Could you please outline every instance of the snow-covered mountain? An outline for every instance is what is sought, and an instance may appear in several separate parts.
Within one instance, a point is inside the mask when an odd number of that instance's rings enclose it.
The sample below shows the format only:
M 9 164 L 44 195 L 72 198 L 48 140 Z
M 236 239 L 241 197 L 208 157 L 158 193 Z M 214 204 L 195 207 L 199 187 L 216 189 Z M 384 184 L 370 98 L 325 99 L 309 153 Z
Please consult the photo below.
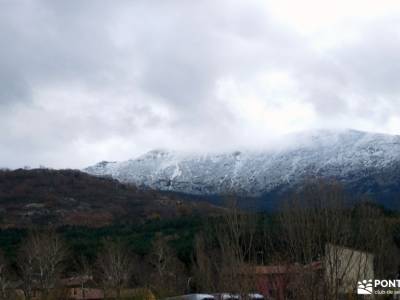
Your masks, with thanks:
M 362 132 L 353 130 L 317 130 L 288 135 L 273 147 L 262 151 L 237 151 L 226 153 L 185 153 L 172 151 L 156 150 L 151 151 L 137 158 L 122 162 L 101 162 L 84 170 L 91 174 L 102 176 L 110 176 L 121 181 L 160 190 L 164 190 L 199 195 L 210 195 L 232 193 L 244 196 L 259 197 L 275 191 L 297 186 L 306 179 L 315 178 L 325 178 L 338 180 L 365 193 L 371 192 L 378 185 L 384 189 L 389 185 L 397 189 L 400 177 L 400 136 Z

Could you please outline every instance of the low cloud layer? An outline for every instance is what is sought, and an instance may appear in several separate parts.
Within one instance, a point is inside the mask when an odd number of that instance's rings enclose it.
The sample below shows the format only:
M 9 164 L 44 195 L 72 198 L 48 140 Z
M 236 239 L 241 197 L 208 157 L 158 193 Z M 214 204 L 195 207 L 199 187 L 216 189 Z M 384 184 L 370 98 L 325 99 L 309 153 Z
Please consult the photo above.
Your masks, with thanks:
M 306 0 L 294 3 L 288 0 L 274 1 L 249 0 L 195 1 L 172 0 L 160 1 L 18 1 L 6 0 L 0 2 L 0 152 L 0 167 L 40 166 L 81 168 L 101 160 L 121 160 L 130 158 L 154 148 L 209 151 L 247 147 L 265 147 L 277 135 L 293 131 L 320 128 L 347 128 L 400 134 L 400 87 L 397 76 L 400 70 L 400 5 L 393 1 L 336 1 L 325 8 L 319 1 Z

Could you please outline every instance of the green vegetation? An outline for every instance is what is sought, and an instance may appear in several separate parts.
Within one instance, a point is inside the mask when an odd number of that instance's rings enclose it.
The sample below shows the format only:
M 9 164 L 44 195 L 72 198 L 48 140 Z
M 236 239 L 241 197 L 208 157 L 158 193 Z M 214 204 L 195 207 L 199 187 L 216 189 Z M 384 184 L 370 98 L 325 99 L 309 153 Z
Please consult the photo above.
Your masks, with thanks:
M 170 237 L 169 244 L 181 261 L 188 265 L 192 262 L 194 246 L 194 239 L 197 233 L 206 227 L 205 223 L 216 223 L 219 218 L 207 219 L 207 222 L 200 216 L 193 216 L 189 217 L 183 217 L 167 220 L 155 220 L 149 221 L 143 224 L 116 224 L 98 228 L 94 228 L 82 226 L 64 226 L 56 229 L 65 239 L 73 257 L 84 256 L 92 262 L 101 247 L 102 242 L 105 238 L 109 238 L 120 241 L 127 245 L 133 252 L 141 256 L 149 254 L 156 234 L 160 233 L 164 236 Z M 27 229 L 21 229 L 11 228 L 0 230 L 0 249 L 4 252 L 5 256 L 14 261 L 16 257 L 16 253 L 21 241 L 27 236 Z M 386 219 L 392 226 L 393 238 L 397 246 L 400 248 L 400 216 L 397 212 L 385 211 Z M 276 217 L 266 214 L 259 214 L 260 228 L 267 226 L 271 228 L 276 221 Z
M 201 227 L 203 221 L 199 215 L 192 217 L 184 217 L 168 220 L 157 220 L 149 221 L 143 224 L 116 224 L 99 228 L 93 228 L 81 226 L 64 226 L 56 229 L 64 238 L 71 252 L 73 257 L 85 256 L 89 261 L 93 261 L 101 246 L 102 242 L 105 238 L 109 238 L 120 241 L 127 245 L 135 253 L 142 256 L 146 255 L 151 251 L 152 243 L 156 234 L 160 233 L 164 236 L 170 236 L 169 244 L 175 252 L 180 260 L 186 264 L 190 263 L 192 258 L 194 237 Z M 17 229 L 13 228 L 0 230 L 0 247 L 8 258 L 14 261 L 16 257 L 17 250 L 22 239 L 26 237 L 27 233 L 27 229 Z

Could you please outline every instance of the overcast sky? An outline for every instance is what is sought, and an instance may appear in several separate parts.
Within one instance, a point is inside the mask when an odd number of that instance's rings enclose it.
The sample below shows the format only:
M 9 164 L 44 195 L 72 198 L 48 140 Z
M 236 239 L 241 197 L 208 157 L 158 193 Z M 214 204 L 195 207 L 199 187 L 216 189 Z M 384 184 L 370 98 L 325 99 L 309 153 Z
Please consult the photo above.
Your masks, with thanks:
M 0 0 L 0 167 L 40 166 L 81 168 L 103 160 L 125 160 L 155 148 L 197 151 L 267 146 L 271 137 L 294 131 L 318 128 L 347 128 L 400 134 L 400 1 L 338 0 L 332 1 L 310 0 L 279 0 L 273 1 L 241 0 L 145 0 L 73 1 Z

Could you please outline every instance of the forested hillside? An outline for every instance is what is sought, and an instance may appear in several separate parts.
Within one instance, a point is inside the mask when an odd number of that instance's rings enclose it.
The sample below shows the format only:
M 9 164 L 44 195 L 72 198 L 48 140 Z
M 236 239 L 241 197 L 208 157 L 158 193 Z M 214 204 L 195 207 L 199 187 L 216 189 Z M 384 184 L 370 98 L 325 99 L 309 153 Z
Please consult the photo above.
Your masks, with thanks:
M 42 169 L 26 170 L 21 169 L 13 171 L 4 170 L 0 172 L 0 227 L 4 228 L 13 227 L 27 227 L 53 224 L 57 226 L 64 225 L 83 225 L 93 227 L 99 227 L 112 224 L 116 222 L 123 223 L 141 223 L 149 219 L 168 218 L 199 213 L 210 213 L 218 211 L 217 207 L 201 202 L 184 201 L 180 196 L 149 190 L 141 190 L 132 185 L 122 184 L 113 179 L 96 177 L 76 170 L 56 170 Z

